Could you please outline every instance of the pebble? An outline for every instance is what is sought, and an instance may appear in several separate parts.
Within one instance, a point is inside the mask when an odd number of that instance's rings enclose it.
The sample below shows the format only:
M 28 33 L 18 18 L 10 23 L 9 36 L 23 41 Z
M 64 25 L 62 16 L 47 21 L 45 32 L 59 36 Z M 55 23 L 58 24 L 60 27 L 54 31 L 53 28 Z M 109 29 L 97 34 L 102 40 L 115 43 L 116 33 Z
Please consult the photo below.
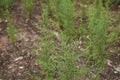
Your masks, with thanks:
M 19 57 L 14 60 L 15 61 L 22 60 L 23 58 L 24 57 Z
M 119 72 L 115 71 L 113 72 L 116 74 Z
M 120 72 L 120 67 L 115 67 L 117 68 L 113 68 L 118 72 Z
M 25 67 L 21 66 L 18 68 L 22 69 Z

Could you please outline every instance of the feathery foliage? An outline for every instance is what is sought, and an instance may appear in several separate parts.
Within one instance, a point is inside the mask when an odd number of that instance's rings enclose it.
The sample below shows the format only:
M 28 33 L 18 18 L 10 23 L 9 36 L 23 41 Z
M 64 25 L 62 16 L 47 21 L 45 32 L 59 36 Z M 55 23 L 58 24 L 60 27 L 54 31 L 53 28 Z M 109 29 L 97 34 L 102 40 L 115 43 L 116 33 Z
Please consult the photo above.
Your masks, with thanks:
M 13 0 L 0 0 L 0 8 L 5 9 L 5 10 L 10 8 L 11 7 L 13 2 L 11 1 Z
M 30 18 L 32 15 L 33 10 L 34 6 L 34 4 L 35 0 L 22 0 L 22 4 L 24 13 L 25 13 L 27 18 Z
M 88 11 L 88 20 L 89 18 L 88 22 L 89 20 L 88 25 L 88 27 L 90 31 L 89 34 L 89 39 L 88 44 L 89 42 L 89 46 L 88 48 L 90 52 L 89 53 L 89 61 L 94 60 L 92 61 L 96 61 L 95 62 L 94 66 L 96 66 L 96 72 L 98 72 L 94 74 L 96 74 L 96 78 L 98 78 L 100 72 L 101 73 L 104 69 L 105 63 L 105 59 L 107 55 L 107 51 L 105 50 L 107 46 L 106 44 L 107 40 L 108 31 L 109 23 L 109 19 L 107 10 L 103 7 L 102 6 L 102 2 L 99 2 L 99 6 L 97 3 L 96 7 L 90 7 Z

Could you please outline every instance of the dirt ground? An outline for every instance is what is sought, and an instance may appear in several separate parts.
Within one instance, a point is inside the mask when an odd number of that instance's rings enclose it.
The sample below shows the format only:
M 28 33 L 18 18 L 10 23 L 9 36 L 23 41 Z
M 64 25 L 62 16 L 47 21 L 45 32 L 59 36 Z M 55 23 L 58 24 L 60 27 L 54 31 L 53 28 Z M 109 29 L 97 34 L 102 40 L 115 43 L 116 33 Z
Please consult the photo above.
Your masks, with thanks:
M 29 76 L 32 74 L 34 74 L 38 76 L 39 77 L 44 77 L 40 72 L 40 68 L 36 63 L 35 65 L 35 60 L 36 56 L 32 54 L 33 44 L 35 43 L 36 39 L 36 38 L 39 33 L 35 27 L 39 22 L 39 21 L 41 18 L 41 8 L 39 2 L 36 0 L 36 4 L 35 5 L 33 14 L 31 19 L 27 20 L 26 20 L 23 12 L 22 9 L 20 2 L 20 0 L 15 0 L 15 5 L 11 8 L 12 18 L 14 22 L 14 24 L 17 29 L 18 30 L 16 34 L 17 38 L 17 45 L 15 46 L 11 43 L 9 39 L 6 31 L 7 25 L 7 21 L 2 19 L 0 19 L 0 80 L 33 80 L 35 79 Z M 119 50 L 116 54 L 112 55 L 111 56 L 108 60 L 107 58 L 107 64 L 106 68 L 103 75 L 102 73 L 101 76 L 101 80 L 120 80 L 120 54 Z M 120 45 L 116 45 L 115 47 L 117 46 L 119 49 Z

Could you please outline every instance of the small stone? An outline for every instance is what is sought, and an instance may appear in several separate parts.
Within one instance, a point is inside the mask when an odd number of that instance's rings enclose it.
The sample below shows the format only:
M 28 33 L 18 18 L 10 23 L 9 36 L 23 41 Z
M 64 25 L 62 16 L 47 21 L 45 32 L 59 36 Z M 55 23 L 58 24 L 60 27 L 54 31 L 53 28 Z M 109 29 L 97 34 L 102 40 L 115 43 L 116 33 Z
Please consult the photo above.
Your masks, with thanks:
M 19 57 L 14 60 L 15 61 L 22 60 L 23 58 L 24 57 Z
M 113 72 L 116 74 L 119 72 L 115 71 Z
M 114 69 L 118 72 L 120 72 L 120 66 L 119 66 Z
M 90 39 L 89 35 L 88 34 L 87 39 L 91 40 Z
M 21 66 L 18 68 L 22 69 L 25 67 Z
M 29 40 L 30 39 L 26 38 L 25 41 L 28 42 Z
M 120 56 L 120 53 L 117 55 Z
M 112 66 L 112 63 L 111 65 L 112 61 L 108 60 L 107 61 L 108 66 Z
M 80 47 L 82 46 L 78 46 L 78 49 L 82 48 Z
M 118 6 L 119 7 L 120 9 L 120 6 Z
M 59 36 L 58 32 L 54 32 L 54 34 L 59 40 Z
M 8 20 L 5 20 L 5 22 L 8 22 Z
M 81 41 L 79 42 L 80 46 L 83 42 Z

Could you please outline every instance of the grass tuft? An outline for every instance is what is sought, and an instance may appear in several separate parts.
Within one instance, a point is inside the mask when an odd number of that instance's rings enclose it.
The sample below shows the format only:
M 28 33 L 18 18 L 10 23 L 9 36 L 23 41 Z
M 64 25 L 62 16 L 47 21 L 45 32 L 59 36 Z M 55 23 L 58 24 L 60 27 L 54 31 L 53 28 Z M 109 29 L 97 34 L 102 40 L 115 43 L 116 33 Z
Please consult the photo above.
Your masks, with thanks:
M 26 14 L 26 18 L 30 18 L 32 16 L 33 8 L 34 8 L 34 4 L 35 0 L 22 0 L 22 4 L 24 13 Z
M 88 25 L 88 27 L 90 31 L 89 34 L 89 42 L 88 40 L 89 48 L 88 46 L 89 51 L 90 51 L 88 55 L 89 55 L 88 59 L 90 62 L 93 61 L 95 62 L 94 65 L 96 68 L 96 74 L 95 72 L 96 78 L 100 78 L 98 77 L 100 73 L 104 70 L 105 64 L 105 59 L 107 55 L 106 47 L 108 46 L 106 44 L 107 40 L 109 23 L 109 19 L 107 10 L 103 7 L 102 2 L 98 2 L 100 3 L 95 6 L 97 7 L 93 7 L 93 6 L 89 8 L 88 13 L 88 22 L 89 20 Z
M 56 0 L 55 9 L 57 18 L 59 22 L 59 27 L 60 25 L 61 29 L 63 29 L 65 33 L 66 34 L 70 36 L 74 33 L 74 5 L 72 1 L 70 0 Z
M 7 26 L 7 32 L 10 39 L 14 46 L 15 44 L 16 46 L 16 43 L 17 39 L 15 35 L 16 31 L 16 30 L 13 24 L 12 19 L 11 20 L 9 16 Z
M 11 8 L 13 1 L 11 0 L 0 0 L 0 8 L 7 10 Z

